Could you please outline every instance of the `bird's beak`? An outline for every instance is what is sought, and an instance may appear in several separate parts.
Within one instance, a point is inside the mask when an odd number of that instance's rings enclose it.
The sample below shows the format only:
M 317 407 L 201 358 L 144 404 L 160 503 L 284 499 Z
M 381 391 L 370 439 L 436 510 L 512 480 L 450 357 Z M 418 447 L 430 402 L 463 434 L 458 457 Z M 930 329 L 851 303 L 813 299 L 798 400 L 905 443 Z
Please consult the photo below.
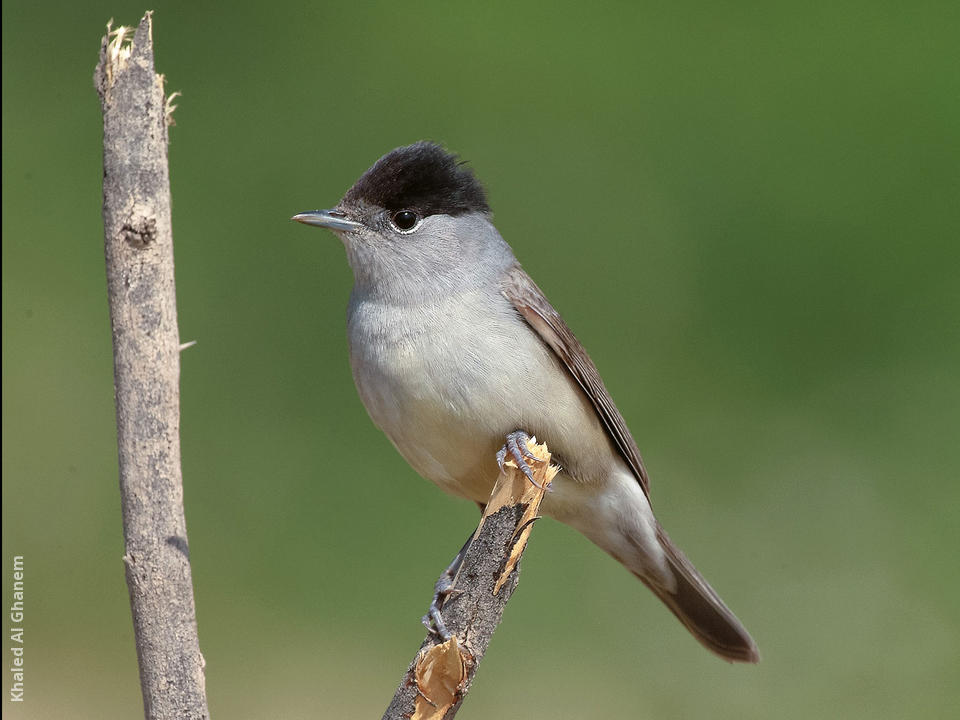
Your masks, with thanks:
M 314 210 L 294 215 L 291 219 L 304 224 L 316 226 L 338 231 L 349 231 L 356 230 L 362 227 L 363 224 L 347 219 L 345 213 L 335 210 Z

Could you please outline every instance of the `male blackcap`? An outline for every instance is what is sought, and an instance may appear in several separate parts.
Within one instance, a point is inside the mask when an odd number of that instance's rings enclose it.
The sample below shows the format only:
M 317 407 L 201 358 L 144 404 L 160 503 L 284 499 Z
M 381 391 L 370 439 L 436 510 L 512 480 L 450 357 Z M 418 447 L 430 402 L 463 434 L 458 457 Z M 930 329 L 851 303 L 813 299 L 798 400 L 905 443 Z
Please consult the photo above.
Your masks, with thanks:
M 509 452 L 522 468 L 528 468 L 524 448 L 528 433 L 546 441 L 562 468 L 541 506 L 544 513 L 572 526 L 622 563 L 656 594 L 702 644 L 728 661 L 758 662 L 758 649 L 744 627 L 665 533 L 652 513 L 647 475 L 636 444 L 589 356 L 548 300 L 522 268 L 494 226 L 484 190 L 471 171 L 437 144 L 421 142 L 388 152 L 361 177 L 333 210 L 303 212 L 292 219 L 332 230 L 343 241 L 355 280 L 348 307 L 350 361 L 358 392 L 372 419 L 416 471 L 449 493 L 484 504 L 497 474 L 497 456 Z

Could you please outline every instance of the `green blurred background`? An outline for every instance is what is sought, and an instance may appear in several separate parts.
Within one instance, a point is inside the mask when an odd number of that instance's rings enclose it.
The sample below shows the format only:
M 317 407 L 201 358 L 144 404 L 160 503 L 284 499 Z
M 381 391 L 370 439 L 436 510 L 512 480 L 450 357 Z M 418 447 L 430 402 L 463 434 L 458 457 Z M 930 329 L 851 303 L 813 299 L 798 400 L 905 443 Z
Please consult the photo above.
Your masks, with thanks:
M 297 4 L 156 3 L 157 66 L 181 97 L 170 148 L 181 338 L 199 342 L 182 356 L 183 465 L 197 607 L 211 711 L 216 718 L 379 717 L 423 634 L 419 621 L 435 579 L 477 520 L 474 506 L 450 499 L 414 474 L 372 425 L 355 394 L 347 362 L 343 314 L 352 278 L 336 238 L 287 221 L 295 211 L 329 206 L 384 151 L 424 137 L 440 140 L 469 160 L 488 188 L 499 229 L 590 350 L 644 452 L 661 521 L 753 632 L 764 655 L 759 667 L 729 666 L 706 653 L 635 579 L 576 533 L 549 520 L 537 525 L 523 577 L 461 717 L 816 718 L 947 717 L 960 704 L 960 522 L 960 374 L 960 5 L 954 2 L 701 2 L 672 3 Z M 3 603 L 10 602 L 12 555 L 26 557 L 26 703 L 2 708 L 9 718 L 133 718 L 142 713 L 123 567 L 101 217 L 101 117 L 91 78 L 105 21 L 136 24 L 146 7 L 130 2 L 3 3 Z

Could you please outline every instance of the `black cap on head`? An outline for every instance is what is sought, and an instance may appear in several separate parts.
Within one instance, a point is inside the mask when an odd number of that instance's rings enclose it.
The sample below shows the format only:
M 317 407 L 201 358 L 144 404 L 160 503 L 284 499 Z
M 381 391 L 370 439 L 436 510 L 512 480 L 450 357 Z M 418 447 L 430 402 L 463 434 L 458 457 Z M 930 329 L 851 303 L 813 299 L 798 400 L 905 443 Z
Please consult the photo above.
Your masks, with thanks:
M 398 148 L 381 157 L 354 185 L 343 198 L 347 203 L 363 201 L 392 211 L 407 209 L 414 210 L 424 217 L 435 214 L 459 215 L 470 212 L 489 212 L 485 191 L 470 169 L 436 143 L 422 141 L 411 145 Z

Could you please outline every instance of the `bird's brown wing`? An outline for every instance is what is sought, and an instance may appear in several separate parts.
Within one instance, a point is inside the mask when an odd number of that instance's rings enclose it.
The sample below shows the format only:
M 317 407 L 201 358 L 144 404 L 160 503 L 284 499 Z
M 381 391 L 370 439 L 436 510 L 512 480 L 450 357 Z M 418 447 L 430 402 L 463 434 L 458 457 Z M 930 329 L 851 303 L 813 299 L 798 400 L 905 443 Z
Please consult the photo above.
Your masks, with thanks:
M 502 284 L 502 292 L 528 324 L 532 327 L 562 362 L 583 390 L 596 410 L 611 438 L 621 454 L 633 471 L 649 499 L 649 481 L 637 446 L 622 416 L 605 387 L 596 367 L 583 347 L 540 289 L 519 265 L 514 265 L 507 273 Z

